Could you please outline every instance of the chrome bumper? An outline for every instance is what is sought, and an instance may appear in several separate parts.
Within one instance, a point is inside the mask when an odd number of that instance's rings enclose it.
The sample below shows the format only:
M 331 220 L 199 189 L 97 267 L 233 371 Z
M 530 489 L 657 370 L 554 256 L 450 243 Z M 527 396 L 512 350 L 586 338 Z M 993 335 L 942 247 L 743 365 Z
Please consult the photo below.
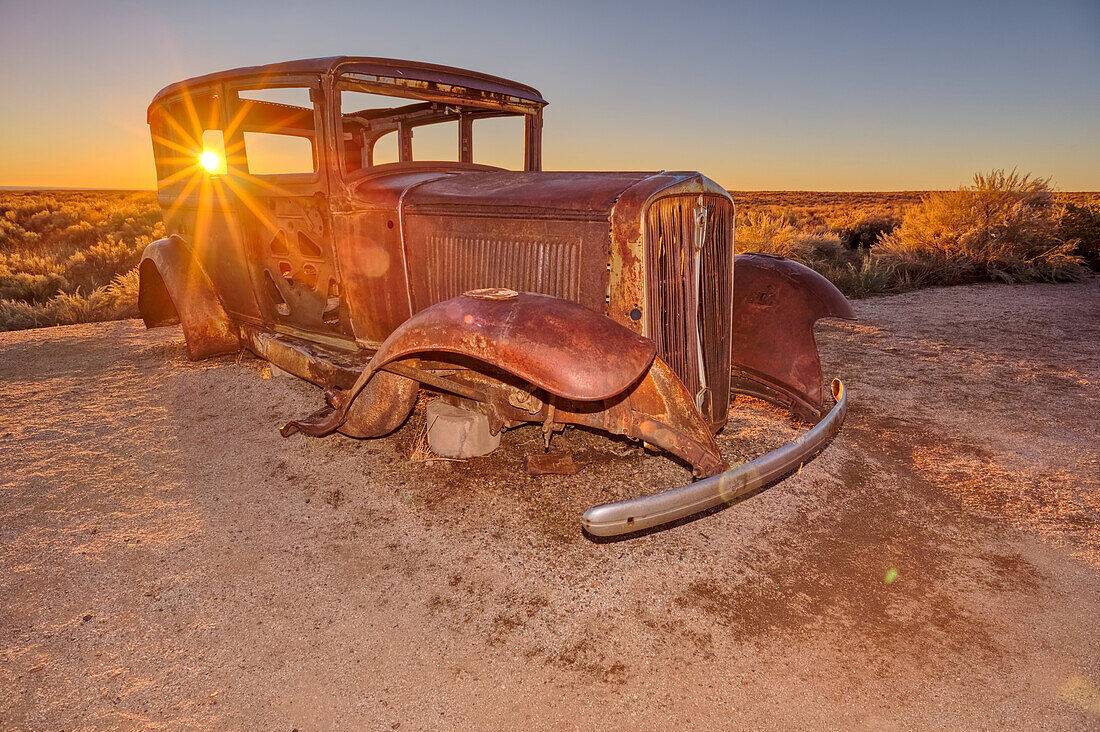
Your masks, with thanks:
M 836 404 L 812 429 L 782 447 L 722 473 L 691 484 L 647 496 L 592 507 L 583 514 L 581 521 L 583 528 L 590 534 L 597 536 L 614 536 L 638 531 L 674 521 L 731 501 L 781 477 L 805 462 L 839 431 L 847 412 L 846 393 L 841 380 L 834 379 L 831 386 Z

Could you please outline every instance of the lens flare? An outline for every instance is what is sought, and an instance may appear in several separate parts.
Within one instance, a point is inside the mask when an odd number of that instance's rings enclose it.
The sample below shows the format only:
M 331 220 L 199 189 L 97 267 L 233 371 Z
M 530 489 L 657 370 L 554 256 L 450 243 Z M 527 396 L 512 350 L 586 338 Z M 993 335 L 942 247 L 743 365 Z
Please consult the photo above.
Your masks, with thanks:
M 211 174 L 215 174 L 219 172 L 221 168 L 221 158 L 215 153 L 211 151 L 203 151 L 199 158 L 199 162 L 206 171 Z

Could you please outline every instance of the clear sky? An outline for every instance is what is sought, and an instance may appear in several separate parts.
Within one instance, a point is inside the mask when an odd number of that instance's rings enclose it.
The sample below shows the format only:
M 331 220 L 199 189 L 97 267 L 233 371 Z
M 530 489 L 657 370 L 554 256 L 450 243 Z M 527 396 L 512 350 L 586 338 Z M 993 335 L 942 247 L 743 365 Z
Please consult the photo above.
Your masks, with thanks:
M 0 185 L 151 188 L 156 184 L 144 109 L 158 89 L 176 80 L 229 68 L 305 57 L 349 54 L 422 60 L 478 70 L 535 85 L 549 101 L 544 130 L 544 169 L 698 169 L 730 189 L 903 190 L 954 188 L 980 170 L 1014 167 L 1052 178 L 1061 190 L 1100 190 L 1100 0 L 1009 0 L 668 2 L 430 0 L 263 2 L 187 0 L 0 0 Z

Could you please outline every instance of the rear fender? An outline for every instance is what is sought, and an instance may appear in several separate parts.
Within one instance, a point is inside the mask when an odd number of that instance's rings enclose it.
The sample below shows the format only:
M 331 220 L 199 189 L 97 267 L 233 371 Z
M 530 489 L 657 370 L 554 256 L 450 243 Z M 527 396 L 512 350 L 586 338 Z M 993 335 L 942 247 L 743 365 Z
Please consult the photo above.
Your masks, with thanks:
M 239 349 L 239 338 L 209 278 L 182 238 L 174 236 L 153 242 L 145 248 L 139 268 L 139 312 L 148 328 L 181 324 L 190 358 L 196 360 L 214 355 L 234 352 Z
M 855 315 L 843 294 L 828 280 L 810 268 L 788 259 L 769 254 L 749 253 L 735 256 L 731 390 L 764 399 L 790 409 L 794 416 L 815 422 L 824 412 L 822 368 L 813 330 L 817 320 L 824 318 L 854 319 Z

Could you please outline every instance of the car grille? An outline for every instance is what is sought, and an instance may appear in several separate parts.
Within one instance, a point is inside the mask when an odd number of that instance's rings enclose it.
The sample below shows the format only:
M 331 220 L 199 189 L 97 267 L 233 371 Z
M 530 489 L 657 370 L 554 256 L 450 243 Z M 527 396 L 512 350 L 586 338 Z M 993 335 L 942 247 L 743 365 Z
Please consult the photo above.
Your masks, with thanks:
M 423 261 L 432 262 L 433 268 L 427 282 L 426 299 L 422 307 L 454 297 L 468 290 L 490 287 L 505 287 L 521 291 L 535 292 L 575 301 L 579 300 L 580 241 L 533 239 L 499 239 L 453 235 L 437 235 L 428 237 L 423 250 Z
M 733 209 L 730 200 L 717 195 L 685 195 L 660 198 L 652 204 L 646 213 L 645 246 L 648 301 L 647 334 L 656 344 L 658 354 L 682 380 L 704 415 L 713 423 L 724 423 L 727 414 L 730 383 L 733 269 Z

